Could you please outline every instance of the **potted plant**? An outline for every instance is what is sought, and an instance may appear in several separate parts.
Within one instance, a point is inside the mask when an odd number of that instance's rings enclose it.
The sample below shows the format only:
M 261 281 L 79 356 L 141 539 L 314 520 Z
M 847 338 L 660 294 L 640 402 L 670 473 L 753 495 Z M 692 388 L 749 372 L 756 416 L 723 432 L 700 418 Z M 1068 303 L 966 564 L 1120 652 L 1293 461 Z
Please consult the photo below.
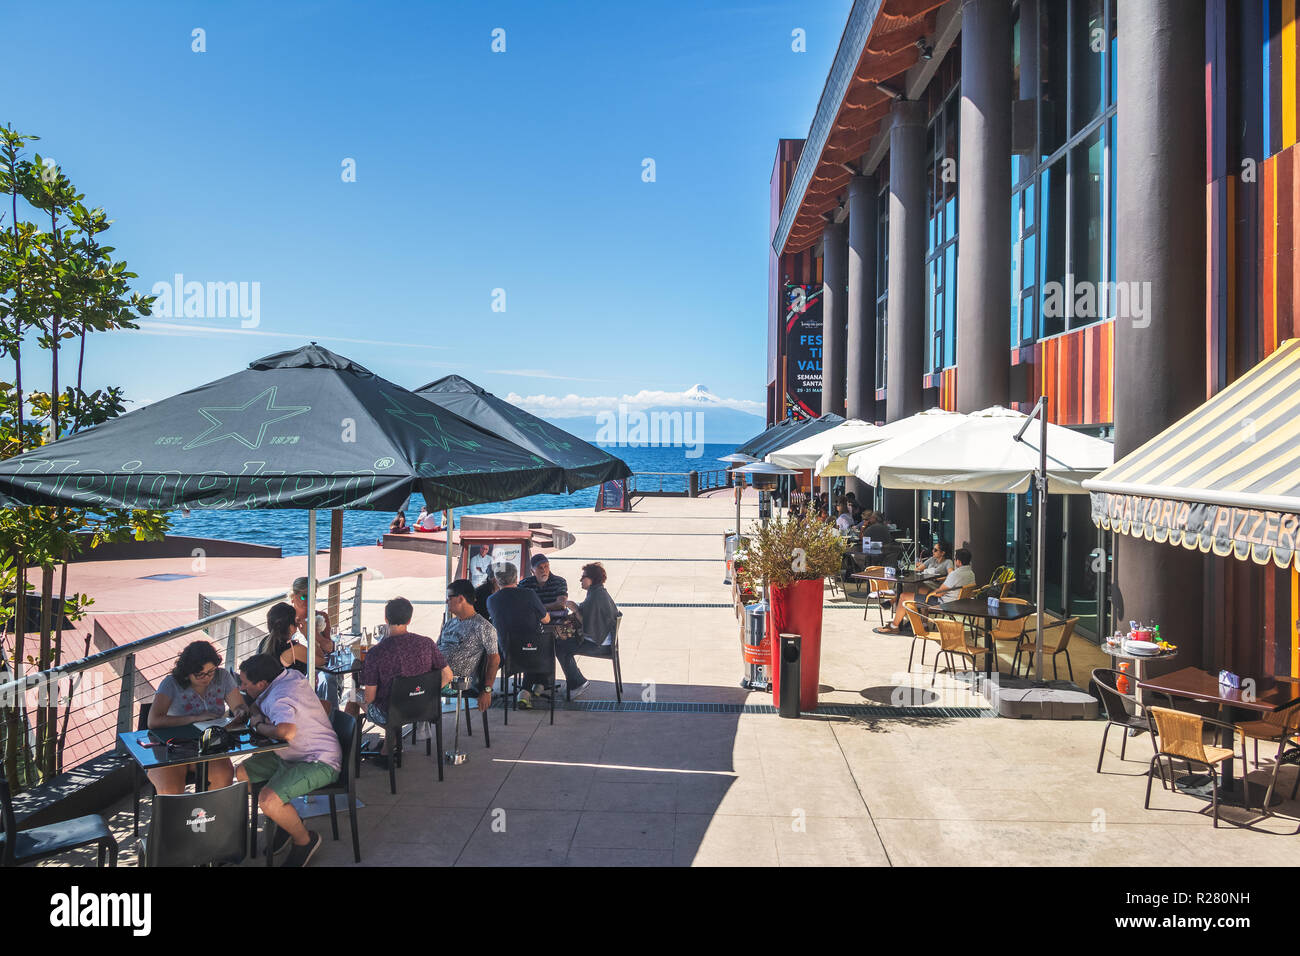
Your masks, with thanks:
M 794 633 L 801 635 L 801 673 L 800 708 L 806 711 L 816 709 L 819 674 L 824 578 L 840 572 L 845 544 L 832 526 L 804 518 L 787 516 L 769 521 L 752 532 L 745 562 L 748 571 L 758 580 L 765 582 L 768 596 L 767 631 L 773 647 L 778 646 L 778 634 Z M 772 666 L 774 701 L 779 702 L 779 675 Z

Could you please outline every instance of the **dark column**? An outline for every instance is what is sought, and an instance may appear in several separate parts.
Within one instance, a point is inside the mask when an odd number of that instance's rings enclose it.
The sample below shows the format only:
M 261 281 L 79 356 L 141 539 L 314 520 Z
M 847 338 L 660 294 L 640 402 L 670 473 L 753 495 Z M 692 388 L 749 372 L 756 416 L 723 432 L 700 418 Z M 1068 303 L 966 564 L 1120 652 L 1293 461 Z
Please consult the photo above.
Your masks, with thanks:
M 847 234 L 846 223 L 827 223 L 823 231 L 824 283 L 823 300 L 822 401 L 822 414 L 831 413 L 844 416 L 845 405 L 846 338 Z
M 1147 291 L 1145 318 L 1117 317 L 1115 324 L 1114 361 L 1115 452 L 1118 459 L 1196 407 L 1204 399 L 1206 217 L 1203 196 L 1205 178 L 1204 65 L 1204 0 L 1127 0 L 1119 5 L 1119 30 L 1125 42 L 1118 80 L 1118 111 L 1117 280 Z M 1154 619 L 1180 648 L 1178 667 L 1202 664 L 1204 558 L 1197 552 L 1117 534 L 1115 559 L 1117 620 Z
M 925 283 L 924 262 L 927 221 L 925 205 L 925 154 L 926 112 L 923 102 L 896 101 L 892 108 L 890 135 L 889 279 L 887 313 L 887 385 L 886 420 L 891 422 L 915 414 L 923 409 L 922 382 L 925 327 Z M 891 491 L 885 495 L 885 512 L 903 528 L 912 524 L 913 493 L 909 491 Z
M 1012 84 L 1011 19 L 1010 0 L 964 0 L 962 7 L 961 97 L 958 154 L 958 192 L 959 214 L 957 314 L 957 411 L 970 412 L 1009 402 L 1010 333 L 1009 328 L 1011 258 L 1010 233 Z M 972 551 L 977 578 L 982 580 L 1005 561 L 1006 503 L 1005 495 L 959 493 L 955 495 L 954 547 L 967 547 Z
M 850 181 L 847 284 L 847 417 L 875 421 L 875 378 L 876 332 L 875 324 L 876 278 L 877 187 L 874 177 L 856 176 Z M 847 480 L 848 490 L 854 492 L 860 502 L 869 501 L 869 487 L 853 476 Z

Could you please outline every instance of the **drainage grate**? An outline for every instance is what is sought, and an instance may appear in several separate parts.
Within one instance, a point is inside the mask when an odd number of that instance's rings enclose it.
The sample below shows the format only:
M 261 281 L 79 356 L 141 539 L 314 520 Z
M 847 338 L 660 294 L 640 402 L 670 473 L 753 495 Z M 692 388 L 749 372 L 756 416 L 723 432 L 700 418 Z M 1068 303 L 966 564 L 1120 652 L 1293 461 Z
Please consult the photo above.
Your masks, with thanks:
M 556 704 L 570 710 L 594 712 L 647 713 L 738 714 L 777 715 L 777 708 L 770 704 L 739 704 L 717 703 L 617 701 L 572 701 L 566 704 Z M 987 708 L 973 707 L 913 707 L 827 704 L 820 706 L 813 716 L 839 716 L 866 719 L 951 718 L 978 718 L 996 716 L 995 712 Z

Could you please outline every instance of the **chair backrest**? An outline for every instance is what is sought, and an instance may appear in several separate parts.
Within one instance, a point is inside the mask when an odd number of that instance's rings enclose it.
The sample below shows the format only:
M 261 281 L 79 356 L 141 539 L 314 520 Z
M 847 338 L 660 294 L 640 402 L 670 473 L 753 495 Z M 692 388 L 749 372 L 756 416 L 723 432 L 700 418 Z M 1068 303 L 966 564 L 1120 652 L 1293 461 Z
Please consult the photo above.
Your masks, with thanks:
M 508 637 L 509 652 L 508 657 L 511 674 L 527 674 L 536 673 L 553 674 L 555 662 L 554 637 L 548 630 L 535 634 L 511 633 Z
M 1121 692 L 1118 688 L 1119 678 L 1128 676 L 1117 670 L 1109 668 L 1095 668 L 1092 673 L 1092 684 L 1096 689 L 1106 711 L 1109 720 L 1123 721 L 1125 716 L 1138 716 L 1138 704 L 1136 696 Z
M 1025 632 L 1027 617 L 1016 620 L 993 620 L 992 631 L 995 638 L 1007 639 L 1021 637 Z M 1025 606 L 1029 604 L 1028 600 L 1017 598 L 1006 598 L 1001 600 L 1001 604 Z
M 934 622 L 938 630 L 942 651 L 963 651 L 966 646 L 965 628 L 962 622 L 950 619 L 938 618 Z
M 0 847 L 0 865 L 7 867 L 14 865 L 16 840 L 15 835 L 18 831 L 12 803 L 12 797 L 8 782 L 2 766 L 0 766 L 0 831 L 6 836 Z
M 330 713 L 330 721 L 339 742 L 342 756 L 341 768 L 338 783 L 347 785 L 349 772 L 354 776 L 359 774 L 361 733 L 361 725 L 359 719 L 339 708 Z
M 1009 580 L 1002 583 L 999 595 L 1004 601 L 1007 600 L 1006 596 L 1014 589 L 1016 580 L 1013 573 Z
M 390 727 L 399 727 L 413 722 L 438 720 L 441 716 L 441 673 L 437 669 L 420 675 L 393 678 L 389 693 L 387 720 Z
M 154 867 L 198 866 L 214 863 L 239 863 L 246 857 L 248 840 L 248 783 L 241 781 L 219 790 L 171 795 L 154 796 L 146 852 L 147 865 Z
M 612 632 L 611 647 L 612 653 L 617 654 L 619 641 L 619 632 L 624 614 L 620 611 L 616 615 L 615 624 Z
M 921 637 L 931 633 L 931 630 L 920 606 L 915 602 L 909 601 L 904 603 L 904 610 L 912 629 L 914 636 Z
M 1066 649 L 1073 634 L 1076 626 L 1078 622 L 1078 618 L 1070 618 L 1064 624 L 1061 629 L 1059 638 L 1055 646 L 1058 653 Z
M 993 572 L 990 578 L 988 585 L 990 587 L 1003 584 L 1002 575 L 1008 570 L 1006 566 L 998 566 Z
M 978 589 L 978 585 L 973 584 L 962 587 L 961 591 L 958 598 L 962 600 L 970 599 Z
M 148 722 L 151 711 L 152 701 L 140 705 L 138 711 L 137 731 L 144 731 L 148 730 Z
M 1203 741 L 1204 724 L 1200 715 L 1154 706 L 1148 709 L 1156 723 L 1161 753 L 1169 754 L 1207 763 L 1207 757 Z

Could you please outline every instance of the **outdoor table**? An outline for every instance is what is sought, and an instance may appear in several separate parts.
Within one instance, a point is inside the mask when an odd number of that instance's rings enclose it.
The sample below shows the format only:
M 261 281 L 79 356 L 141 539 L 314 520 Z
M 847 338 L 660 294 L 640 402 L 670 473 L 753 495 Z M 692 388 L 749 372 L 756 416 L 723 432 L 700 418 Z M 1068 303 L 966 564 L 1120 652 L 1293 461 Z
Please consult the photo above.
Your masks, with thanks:
M 985 656 L 985 677 L 991 677 L 993 664 L 996 654 L 992 632 L 993 621 L 1015 621 L 1037 613 L 1033 604 L 1013 604 L 1003 603 L 995 608 L 990 608 L 986 599 L 969 598 L 956 600 L 930 607 L 930 611 L 962 617 L 979 618 L 984 620 L 985 645 L 990 653 Z
M 227 750 L 203 754 L 199 753 L 199 737 L 179 740 L 171 746 L 166 745 L 166 733 L 173 730 L 185 731 L 194 725 L 184 725 L 174 728 L 163 728 L 158 731 L 145 730 L 119 733 L 119 742 L 145 772 L 156 769 L 185 764 L 196 764 L 196 793 L 207 790 L 207 764 L 213 760 L 238 757 L 286 748 L 289 743 L 260 736 L 246 729 L 238 733 L 237 745 Z
M 1290 681 L 1278 680 L 1266 689 L 1257 687 L 1251 700 L 1242 689 L 1220 686 L 1218 676 L 1195 667 L 1186 667 L 1170 673 L 1137 681 L 1139 688 L 1172 697 L 1177 697 L 1217 704 L 1219 719 L 1229 723 L 1226 712 L 1232 707 L 1263 713 L 1273 713 L 1300 705 L 1300 684 Z M 1224 761 L 1223 778 L 1219 800 L 1237 806 L 1249 805 L 1249 793 L 1237 792 L 1233 760 Z M 1201 783 L 1182 788 L 1186 792 L 1209 799 L 1208 778 Z M 1230 731 L 1221 729 L 1219 733 L 1220 746 L 1233 749 L 1235 735 Z

